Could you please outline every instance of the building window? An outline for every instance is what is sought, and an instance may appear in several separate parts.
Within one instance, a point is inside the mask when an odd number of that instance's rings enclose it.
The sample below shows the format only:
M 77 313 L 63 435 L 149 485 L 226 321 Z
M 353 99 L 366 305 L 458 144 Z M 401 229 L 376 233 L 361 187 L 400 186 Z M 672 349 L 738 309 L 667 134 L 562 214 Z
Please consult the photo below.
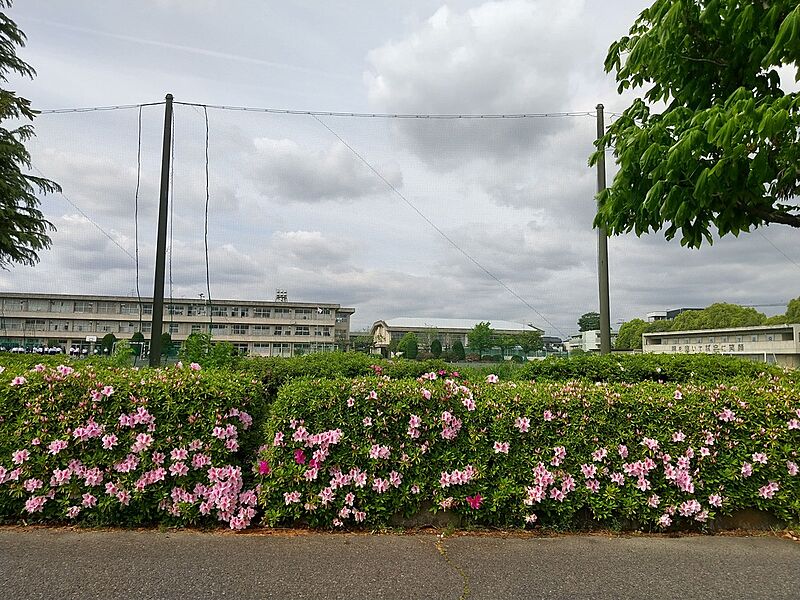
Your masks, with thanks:
M 249 350 L 248 345 L 247 343 L 235 343 L 237 344 L 233 344 L 233 346 L 236 351 L 239 355 L 247 355 Z
M 270 330 L 270 326 L 257 324 L 252 326 L 252 331 L 253 335 L 268 335 Z
M 201 328 L 202 326 L 198 324 L 192 324 L 191 327 L 191 333 L 199 333 L 201 332 Z
M 178 334 L 180 328 L 179 324 L 175 323 L 170 323 L 169 326 L 169 331 L 170 335 Z
M 309 328 L 310 327 L 305 325 L 303 326 L 296 326 L 295 329 L 295 335 L 300 336 L 306 336 L 310 335 Z
M 212 334 L 214 333 L 223 334 L 227 332 L 227 325 L 223 324 L 212 324 L 211 326 L 211 330 Z
M 708 340 L 709 343 L 714 343 L 715 339 L 714 337 L 709 337 Z
M 74 301 L 73 312 L 78 313 L 93 313 L 93 305 L 91 302 L 81 301 Z
M 774 338 L 773 335 L 767 335 L 767 340 L 768 342 L 772 342 Z
M 142 325 L 142 333 L 145 334 L 150 334 L 152 330 L 152 322 L 143 322 Z
M 277 318 L 289 318 L 290 314 L 290 309 L 286 308 L 275 308 L 274 311 L 274 317 Z
M 212 316 L 217 317 L 228 317 L 228 307 L 224 306 L 212 306 L 211 311 Z
M 274 334 L 275 336 L 279 336 L 283 335 L 283 327 L 281 326 L 275 326 Z
M 171 304 L 166 306 L 166 310 L 167 314 L 171 316 L 184 316 L 184 306 Z
M 249 325 L 238 324 L 234 324 L 232 327 L 232 334 L 237 335 L 246 335 L 249 330 Z
M 741 343 L 743 340 L 743 336 L 736 336 L 736 341 L 737 343 Z
M 231 316 L 234 317 L 249 317 L 249 307 L 232 307 L 232 311 Z
M 754 342 L 758 342 L 759 340 L 759 336 L 757 335 L 752 335 L 751 337 L 751 341 Z
M 187 307 L 187 316 L 206 316 L 207 312 L 206 311 L 206 306 L 202 305 L 192 304 Z
M 270 318 L 271 312 L 270 308 L 260 307 L 255 307 L 253 310 L 253 318 Z
M 142 310 L 143 314 L 148 315 L 152 315 L 153 309 L 153 305 L 151 304 L 143 304 L 142 306 Z
M 299 308 L 295 310 L 295 318 L 301 320 L 307 320 L 312 318 L 312 310 L 305 308 Z

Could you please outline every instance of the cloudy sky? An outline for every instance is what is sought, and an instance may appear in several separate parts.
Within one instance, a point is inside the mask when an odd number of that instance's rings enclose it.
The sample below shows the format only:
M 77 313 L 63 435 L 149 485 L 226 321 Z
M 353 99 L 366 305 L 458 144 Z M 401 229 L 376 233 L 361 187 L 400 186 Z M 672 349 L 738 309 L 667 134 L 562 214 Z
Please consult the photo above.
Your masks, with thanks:
M 554 335 L 568 336 L 582 313 L 597 309 L 596 234 L 591 230 L 596 175 L 586 167 L 595 132 L 594 117 L 461 120 L 355 118 L 247 112 L 208 108 L 210 278 L 212 298 L 273 299 L 276 287 L 288 289 L 290 299 L 355 306 L 354 328 L 366 328 L 375 320 L 404 316 L 497 319 L 532 322 Z M 34 81 L 12 80 L 12 87 L 41 110 L 160 102 L 169 91 L 178 102 L 318 111 L 455 114 L 591 112 L 599 101 L 612 113 L 623 110 L 631 97 L 621 98 L 601 66 L 609 44 L 625 33 L 647 0 L 621 0 L 611 3 L 570 0 L 293 2 L 222 0 L 59 1 L 24 0 L 8 11 L 29 38 L 22 55 L 39 73 Z M 35 169 L 62 184 L 63 193 L 42 198 L 43 210 L 58 229 L 38 266 L 0 271 L 0 290 L 135 295 L 137 153 L 140 157 L 138 219 L 141 294 L 152 295 L 163 106 L 143 107 L 141 149 L 137 142 L 139 109 L 40 115 L 31 149 Z M 776 225 L 699 251 L 685 249 L 659 235 L 610 239 L 612 324 L 662 309 L 724 301 L 759 305 L 782 304 L 800 294 L 800 245 L 797 231 Z M 171 241 L 173 296 L 195 297 L 204 292 L 205 118 L 201 107 L 176 105 Z M 769 315 L 783 310 L 761 306 Z

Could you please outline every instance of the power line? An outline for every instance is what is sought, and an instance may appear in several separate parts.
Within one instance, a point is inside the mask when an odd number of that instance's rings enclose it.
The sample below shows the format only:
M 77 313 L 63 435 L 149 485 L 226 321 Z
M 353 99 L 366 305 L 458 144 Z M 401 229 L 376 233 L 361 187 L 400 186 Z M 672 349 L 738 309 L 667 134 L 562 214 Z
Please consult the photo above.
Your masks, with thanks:
M 115 105 L 88 107 L 65 108 L 51 109 L 35 109 L 34 112 L 39 115 L 54 114 L 79 113 L 92 112 L 115 111 L 115 110 L 140 109 L 143 107 L 163 105 L 164 101 L 155 102 L 136 104 Z
M 313 116 L 397 119 L 515 119 L 542 118 L 593 117 L 597 114 L 593 111 L 560 112 L 542 113 L 496 113 L 462 114 L 404 113 L 382 113 L 348 112 L 284 109 L 260 107 L 249 107 L 225 105 L 216 105 L 176 101 L 175 104 L 221 110 L 234 111 Z
M 778 252 L 788 261 L 800 270 L 800 265 L 793 259 L 786 254 L 777 246 L 763 234 L 760 230 L 756 229 L 760 236 Z
M 333 135 L 347 148 L 366 166 L 396 195 L 414 211 L 443 238 L 470 261 L 528 308 L 538 315 L 542 320 L 564 337 L 567 336 L 533 306 L 521 296 L 490 271 L 459 245 L 418 208 L 390 182 L 370 163 L 322 120 L 316 115 L 310 115 Z

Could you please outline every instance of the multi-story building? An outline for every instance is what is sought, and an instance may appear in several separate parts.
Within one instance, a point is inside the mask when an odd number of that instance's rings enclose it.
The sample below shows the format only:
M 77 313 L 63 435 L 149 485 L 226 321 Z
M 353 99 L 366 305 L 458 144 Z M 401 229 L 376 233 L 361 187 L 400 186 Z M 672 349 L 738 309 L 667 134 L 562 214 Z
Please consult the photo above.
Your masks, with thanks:
M 318 352 L 327 352 L 348 347 L 350 318 L 356 309 L 328 303 L 289 302 L 284 291 L 276 301 L 214 300 L 210 303 L 203 299 L 173 299 L 164 303 L 163 332 L 168 332 L 174 342 L 179 343 L 195 332 L 211 333 L 213 341 L 230 342 L 239 352 L 254 355 L 290 356 Z M 110 333 L 118 339 L 130 339 L 135 332 L 141 331 L 147 341 L 151 337 L 152 298 L 142 298 L 140 302 L 134 297 L 11 293 L 0 294 L 0 345 L 6 348 L 60 347 L 67 353 L 72 347 L 92 353 L 103 337 Z M 145 341 L 145 352 L 150 344 Z
M 585 331 L 572 335 L 566 344 L 569 351 L 579 350 L 585 352 L 599 352 L 601 345 L 601 331 L 598 329 Z M 611 345 L 614 346 L 617 336 L 617 332 L 611 331 L 610 333 Z
M 796 368 L 800 367 L 800 323 L 787 325 L 757 326 L 717 329 L 645 333 L 642 337 L 642 348 L 644 353 L 674 353 L 691 354 L 698 353 L 731 355 L 751 360 L 777 364 Z

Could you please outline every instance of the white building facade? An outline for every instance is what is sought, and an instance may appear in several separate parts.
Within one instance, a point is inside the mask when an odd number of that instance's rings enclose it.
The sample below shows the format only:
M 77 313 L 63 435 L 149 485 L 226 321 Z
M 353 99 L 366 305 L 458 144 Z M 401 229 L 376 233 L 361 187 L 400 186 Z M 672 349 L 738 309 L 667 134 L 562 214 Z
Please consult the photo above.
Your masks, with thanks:
M 214 342 L 230 342 L 241 354 L 270 356 L 288 356 L 348 349 L 350 318 L 356 309 L 342 307 L 338 304 L 277 301 L 215 300 L 211 303 L 202 299 L 173 299 L 164 303 L 163 332 L 168 332 L 174 342 L 181 343 L 192 333 L 211 333 Z M 142 298 L 141 303 L 134 297 L 11 293 L 0 294 L 0 345 L 6 348 L 60 347 L 67 353 L 71 347 L 93 352 L 104 336 L 110 333 L 118 339 L 130 339 L 135 332 L 141 332 L 147 341 L 151 338 L 152 298 Z
M 601 331 L 599 330 L 591 330 L 580 332 L 571 336 L 568 342 L 566 343 L 568 351 L 572 351 L 577 350 L 588 353 L 600 352 L 601 344 Z M 617 337 L 617 333 L 612 331 L 611 334 L 611 346 L 613 347 Z
M 644 353 L 699 354 L 722 354 L 794 368 L 800 368 L 800 324 L 787 324 L 789 325 L 756 326 L 708 330 L 678 331 L 646 333 L 642 335 L 642 348 Z

